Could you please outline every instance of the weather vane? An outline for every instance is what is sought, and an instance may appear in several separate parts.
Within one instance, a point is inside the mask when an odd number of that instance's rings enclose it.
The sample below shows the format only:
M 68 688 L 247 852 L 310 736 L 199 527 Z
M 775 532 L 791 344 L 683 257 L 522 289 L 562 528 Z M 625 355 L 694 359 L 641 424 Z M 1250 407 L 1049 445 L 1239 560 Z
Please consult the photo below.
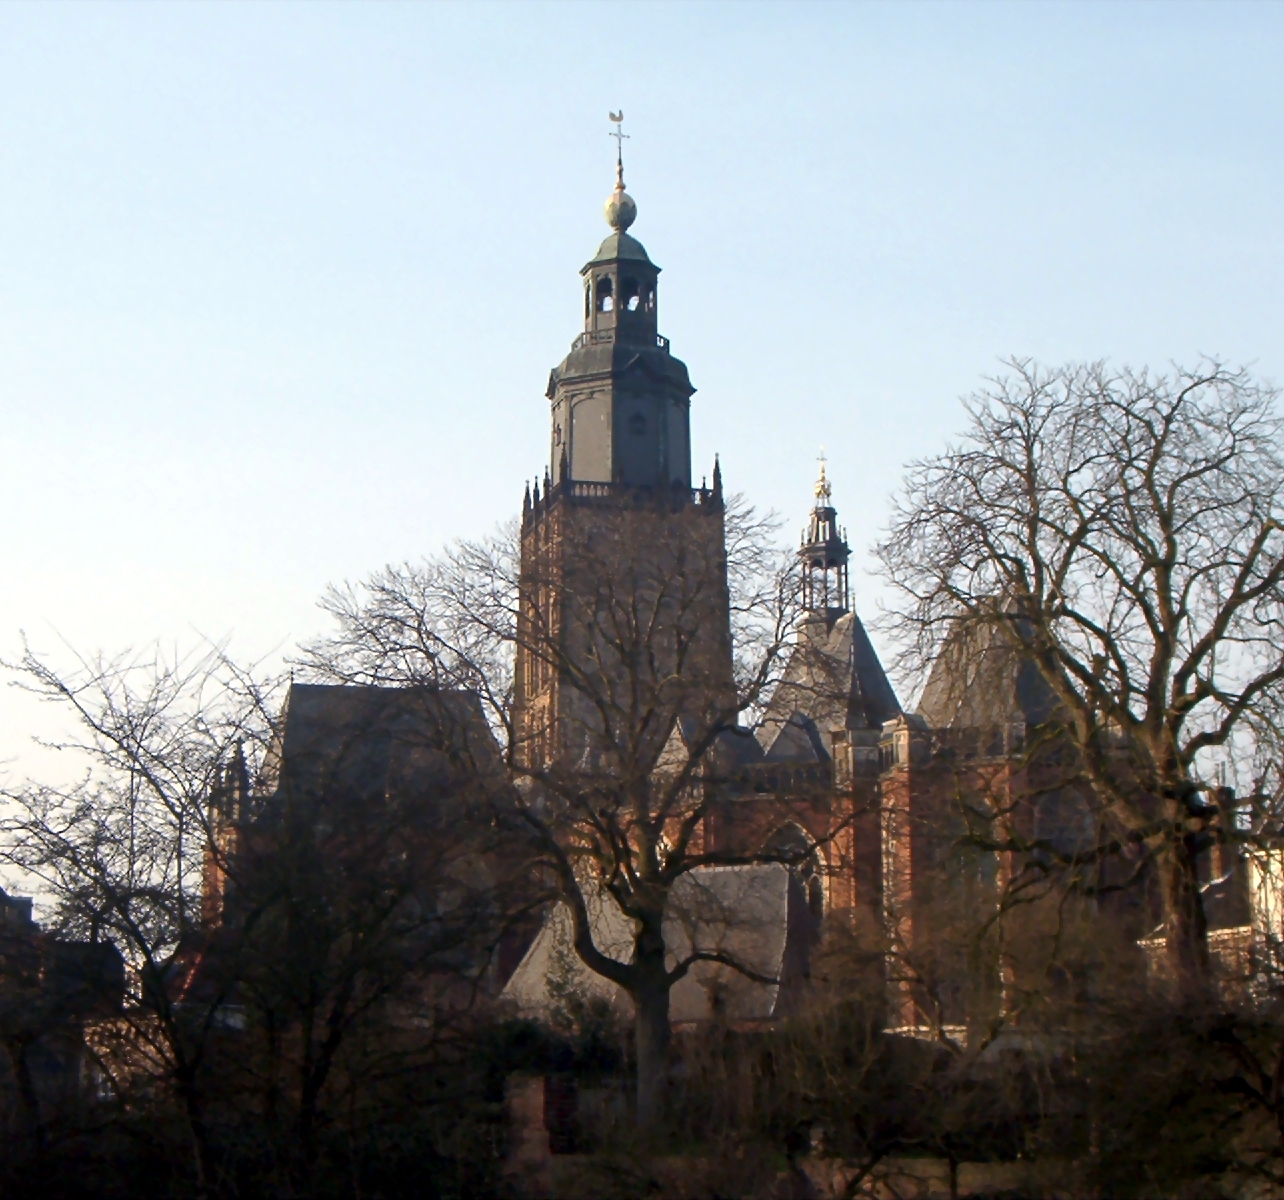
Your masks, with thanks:
M 607 135 L 617 140 L 617 188 L 624 189 L 624 184 L 622 170 L 622 141 L 630 136 L 622 133 L 622 122 L 625 117 L 622 108 L 618 113 L 609 111 L 609 118 L 616 125 L 616 129 Z

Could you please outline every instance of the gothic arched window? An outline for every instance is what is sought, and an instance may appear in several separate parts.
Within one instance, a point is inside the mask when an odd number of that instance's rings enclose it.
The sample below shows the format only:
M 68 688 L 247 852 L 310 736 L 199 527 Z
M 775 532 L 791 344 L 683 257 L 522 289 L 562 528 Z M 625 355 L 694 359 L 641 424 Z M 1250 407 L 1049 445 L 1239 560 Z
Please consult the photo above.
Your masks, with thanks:
M 613 284 L 610 276 L 603 276 L 598 279 L 596 286 L 597 308 L 598 312 L 611 312 L 614 308 Z
M 823 916 L 825 899 L 823 882 L 821 878 L 819 852 L 814 842 L 802 828 L 793 822 L 789 822 L 777 829 L 768 840 L 764 848 L 767 853 L 774 853 L 791 860 L 785 864 L 793 875 L 802 883 L 810 910 L 817 921 Z

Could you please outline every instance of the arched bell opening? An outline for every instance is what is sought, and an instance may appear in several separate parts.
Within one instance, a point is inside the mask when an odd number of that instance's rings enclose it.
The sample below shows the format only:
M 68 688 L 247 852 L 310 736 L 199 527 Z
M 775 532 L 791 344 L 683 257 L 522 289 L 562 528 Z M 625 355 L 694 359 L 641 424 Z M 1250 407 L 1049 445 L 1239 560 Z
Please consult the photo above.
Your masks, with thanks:
M 604 275 L 598 278 L 596 285 L 596 308 L 598 312 L 605 313 L 613 312 L 615 307 L 614 288 L 613 281 L 609 275 Z

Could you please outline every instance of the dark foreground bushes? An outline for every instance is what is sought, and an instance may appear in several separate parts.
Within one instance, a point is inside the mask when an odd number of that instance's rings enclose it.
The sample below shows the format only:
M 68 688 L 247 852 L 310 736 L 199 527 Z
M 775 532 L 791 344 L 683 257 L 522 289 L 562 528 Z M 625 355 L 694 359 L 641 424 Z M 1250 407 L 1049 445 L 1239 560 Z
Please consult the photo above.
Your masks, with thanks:
M 523 1195 L 744 1197 L 893 1195 L 893 1188 L 973 1195 L 988 1180 L 995 1195 L 1236 1197 L 1284 1195 L 1281 1133 L 1284 1029 L 1273 1021 L 1224 1014 L 1202 1020 L 1151 1008 L 1089 1032 L 1015 1027 L 969 1045 L 883 1034 L 857 1005 L 840 1005 L 769 1031 L 715 1026 L 678 1033 L 663 1120 L 657 1129 L 639 1134 L 628 1109 L 630 1056 L 628 1033 L 605 1022 L 555 1035 L 523 1022 L 477 1024 L 434 1061 L 404 1062 L 360 1081 L 345 1075 L 327 1103 L 313 1163 L 302 1160 L 296 1131 L 254 1090 L 219 1089 L 218 1068 L 243 1081 L 231 1064 L 212 1064 L 207 1075 L 203 1157 L 199 1160 L 184 1108 L 162 1089 L 47 1114 L 38 1128 L 23 1127 L 11 1111 L 0 1169 L 0 1198 L 253 1197 L 508 1198 Z M 544 1081 L 546 1158 L 515 1165 L 521 1118 L 505 1100 L 514 1079 Z

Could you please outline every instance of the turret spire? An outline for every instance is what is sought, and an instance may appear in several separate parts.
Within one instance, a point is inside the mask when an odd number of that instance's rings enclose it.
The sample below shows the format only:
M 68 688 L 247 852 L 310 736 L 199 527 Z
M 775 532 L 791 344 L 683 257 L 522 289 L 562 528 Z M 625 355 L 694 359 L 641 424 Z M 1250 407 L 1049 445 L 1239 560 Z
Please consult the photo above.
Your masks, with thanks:
M 849 609 L 848 564 L 850 552 L 842 531 L 837 524 L 836 511 L 832 505 L 832 489 L 827 474 L 827 461 L 822 446 L 819 477 L 814 489 L 815 502 L 808 527 L 803 536 L 799 557 L 802 567 L 803 602 L 805 608 L 823 616 L 830 623 Z

